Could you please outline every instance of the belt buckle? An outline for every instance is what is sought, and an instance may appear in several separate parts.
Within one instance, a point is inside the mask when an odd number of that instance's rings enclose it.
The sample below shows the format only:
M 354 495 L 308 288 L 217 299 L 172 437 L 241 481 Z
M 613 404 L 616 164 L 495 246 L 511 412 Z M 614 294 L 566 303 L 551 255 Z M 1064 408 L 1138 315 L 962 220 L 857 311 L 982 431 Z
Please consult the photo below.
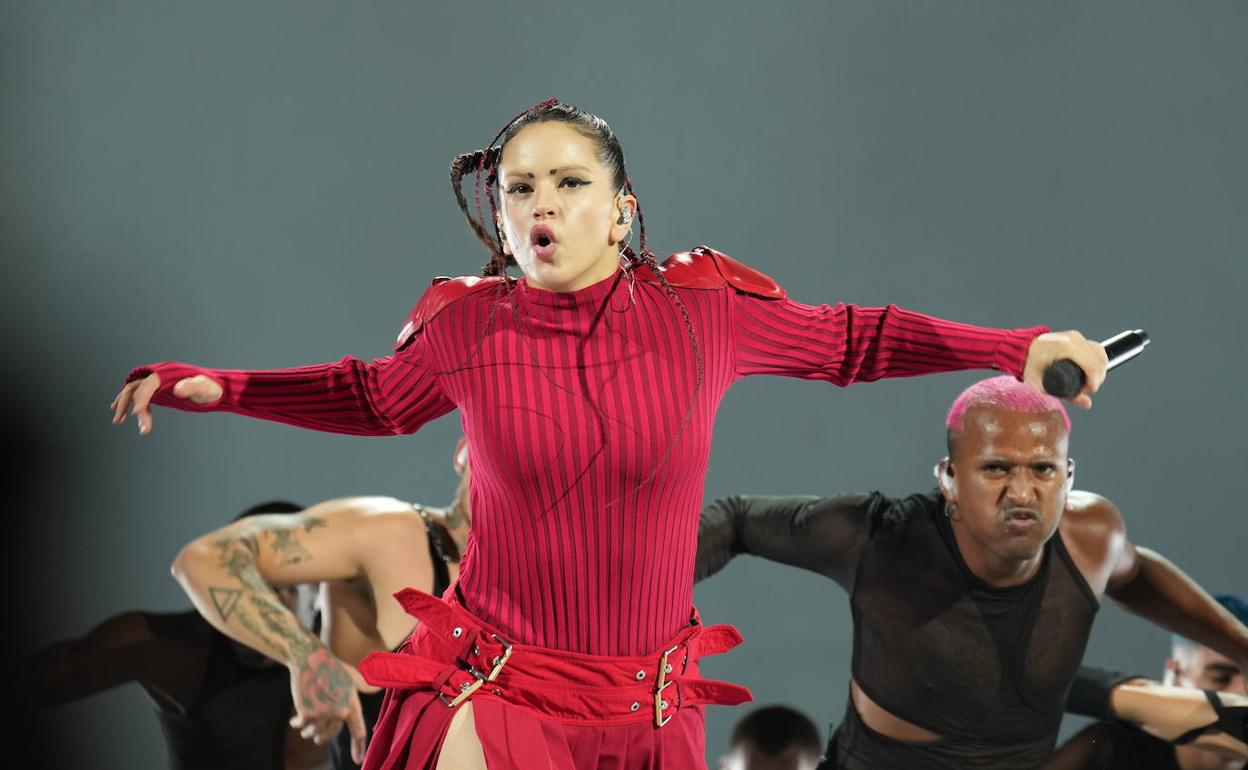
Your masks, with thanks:
M 438 697 L 446 704 L 448 708 L 454 708 L 459 705 L 474 693 L 478 689 L 482 686 L 485 680 L 477 678 L 470 684 L 465 682 L 461 687 L 461 692 L 452 699 L 448 701 L 444 693 L 439 692 Z
M 496 634 L 491 634 L 492 639 L 504 647 L 504 651 L 502 655 L 496 659 L 492 669 L 484 681 L 494 682 L 505 666 L 512 654 L 513 648 L 511 644 L 500 637 Z
M 677 644 L 664 652 L 660 657 L 656 687 L 654 695 L 655 726 L 660 729 L 673 717 L 674 713 L 665 717 L 663 713 L 667 704 L 662 697 L 663 692 L 675 682 L 667 680 L 667 674 L 670 668 L 669 663 L 669 656 L 682 645 Z
M 439 692 L 439 697 L 448 708 L 454 708 L 466 700 L 485 683 L 495 681 L 507 663 L 513 652 L 512 644 L 503 639 L 496 634 L 491 634 L 491 638 L 505 649 L 503 654 L 495 658 L 493 666 L 489 674 L 485 674 L 469 663 L 465 671 L 475 678 L 471 684 L 465 683 L 461 686 L 461 691 L 452 699 L 448 700 L 443 692 Z

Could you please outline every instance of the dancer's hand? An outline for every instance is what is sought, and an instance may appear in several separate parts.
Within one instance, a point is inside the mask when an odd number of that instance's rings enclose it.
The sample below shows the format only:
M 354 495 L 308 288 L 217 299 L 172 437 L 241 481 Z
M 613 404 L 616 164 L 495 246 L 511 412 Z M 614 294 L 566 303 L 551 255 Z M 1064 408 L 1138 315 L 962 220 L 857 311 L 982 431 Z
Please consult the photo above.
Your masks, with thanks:
M 114 410 L 113 424 L 120 424 L 124 422 L 127 410 L 136 416 L 140 435 L 147 435 L 152 429 L 152 417 L 150 409 L 151 399 L 160 387 L 161 381 L 159 374 L 153 373 L 142 379 L 129 382 L 121 390 L 110 405 Z M 204 375 L 198 375 L 177 381 L 172 392 L 176 397 L 188 399 L 197 404 L 207 404 L 218 400 L 224 393 L 222 386 L 214 380 Z
M 313 652 L 302 664 L 290 666 L 292 692 L 296 713 L 290 721 L 291 727 L 298 729 L 303 737 L 321 745 L 333 739 L 345 725 L 351 736 L 351 755 L 356 764 L 362 763 L 367 733 L 358 693 L 357 683 L 367 691 L 377 690 L 365 684 L 357 670 L 334 657 L 323 647 Z
M 1074 396 L 1067 400 L 1075 405 L 1088 410 L 1092 404 L 1091 395 L 1099 389 L 1107 373 L 1108 359 L 1103 347 L 1099 342 L 1086 339 L 1079 331 L 1071 331 L 1043 333 L 1032 340 L 1025 363 L 1023 380 L 1043 392 L 1042 380 L 1045 369 L 1051 364 L 1062 359 L 1070 359 L 1083 370 L 1086 376 L 1085 386 Z

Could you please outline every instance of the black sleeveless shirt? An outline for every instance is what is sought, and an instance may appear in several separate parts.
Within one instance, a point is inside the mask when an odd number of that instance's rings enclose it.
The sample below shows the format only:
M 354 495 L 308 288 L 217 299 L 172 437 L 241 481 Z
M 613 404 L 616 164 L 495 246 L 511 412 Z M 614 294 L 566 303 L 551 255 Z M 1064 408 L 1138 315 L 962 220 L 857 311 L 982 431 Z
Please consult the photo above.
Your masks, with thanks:
M 850 594 L 854 625 L 853 676 L 865 693 L 888 712 L 941 736 L 938 741 L 916 744 L 896 742 L 869 729 L 859 721 L 851 703 L 836 740 L 838 768 L 1036 768 L 1054 746 L 1069 687 L 1079 666 L 1099 603 L 1057 534 L 1045 545 L 1042 564 L 1034 578 L 1019 586 L 998 589 L 975 577 L 960 555 L 939 493 L 934 492 L 894 500 L 879 494 L 782 498 L 742 497 L 720 500 L 704 509 L 699 537 L 698 578 L 712 574 L 734 553 L 751 553 L 816 571 L 838 581 Z
M 896 716 L 940 735 L 945 743 L 982 743 L 987 767 L 1036 767 L 1054 746 L 1068 691 L 1078 669 L 1099 603 L 1064 547 L 1059 531 L 1045 544 L 1042 564 L 1033 579 L 1015 587 L 997 588 L 982 581 L 968 569 L 956 545 L 942 499 L 934 493 L 900 500 L 875 526 L 860 557 L 851 598 L 855 631 L 853 674 L 860 687 L 872 700 Z M 926 747 L 929 753 L 940 756 L 939 744 Z M 968 766 L 967 758 L 959 755 L 956 767 Z
M 427 535 L 429 540 L 429 551 L 432 561 L 434 577 L 431 593 L 436 596 L 441 596 L 450 585 L 449 569 L 442 556 L 434 527 L 439 526 L 432 521 L 426 520 Z M 334 770 L 360 770 L 360 766 L 352 761 L 350 747 L 350 732 L 344 728 L 330 744 L 331 759 Z M 367 728 L 367 738 L 371 741 L 374 726 L 379 717 L 385 690 L 372 694 L 360 693 L 363 719 Z

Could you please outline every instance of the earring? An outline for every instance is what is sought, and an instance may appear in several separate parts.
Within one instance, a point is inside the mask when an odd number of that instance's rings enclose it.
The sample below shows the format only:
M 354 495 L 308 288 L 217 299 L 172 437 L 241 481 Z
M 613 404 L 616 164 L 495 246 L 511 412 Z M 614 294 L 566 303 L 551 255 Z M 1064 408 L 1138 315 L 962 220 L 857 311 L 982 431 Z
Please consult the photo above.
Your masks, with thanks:
M 620 244 L 619 253 L 619 263 L 626 276 L 629 283 L 628 287 L 629 291 L 629 302 L 631 306 L 634 302 L 634 296 L 635 278 L 633 269 L 634 265 L 633 260 L 629 258 L 628 253 L 629 243 L 631 240 L 631 230 Z
M 945 513 L 948 518 L 953 521 L 960 521 L 961 518 L 958 514 L 957 502 L 947 502 L 945 508 Z

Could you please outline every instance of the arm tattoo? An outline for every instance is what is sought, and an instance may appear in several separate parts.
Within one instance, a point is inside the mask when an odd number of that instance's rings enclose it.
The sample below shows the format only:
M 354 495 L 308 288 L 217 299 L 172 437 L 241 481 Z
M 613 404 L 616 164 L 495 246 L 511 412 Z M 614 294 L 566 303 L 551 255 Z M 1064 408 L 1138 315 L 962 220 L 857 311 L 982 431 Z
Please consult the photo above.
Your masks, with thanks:
M 237 589 L 217 587 L 210 587 L 209 589 L 212 602 L 224 621 L 228 621 L 231 614 L 234 610 L 243 591 Z
M 256 562 L 261 550 L 261 538 L 266 539 L 272 552 L 280 556 L 280 566 L 300 564 L 313 558 L 299 541 L 299 535 L 327 525 L 322 519 L 300 516 L 281 526 L 250 526 L 217 541 L 218 565 L 237 582 L 237 586 L 211 586 L 209 591 L 215 608 L 224 621 L 235 620 L 279 659 L 287 660 L 299 677 L 301 706 L 305 712 L 316 713 L 340 712 L 348 706 L 353 687 L 350 675 L 315 636 L 301 625 L 260 575 Z

